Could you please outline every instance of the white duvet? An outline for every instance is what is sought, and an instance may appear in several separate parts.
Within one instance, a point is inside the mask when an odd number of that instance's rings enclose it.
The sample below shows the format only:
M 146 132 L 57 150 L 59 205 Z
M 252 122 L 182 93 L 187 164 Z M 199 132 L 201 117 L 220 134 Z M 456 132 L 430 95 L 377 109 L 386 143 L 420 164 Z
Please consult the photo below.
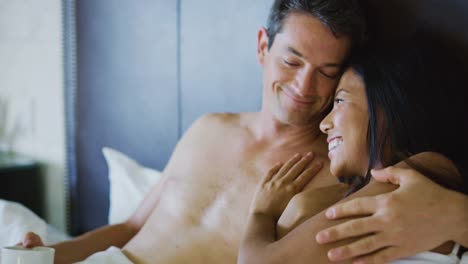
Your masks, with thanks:
M 0 246 L 10 246 L 19 243 L 22 239 L 25 233 L 31 231 L 36 233 L 42 237 L 45 244 L 53 244 L 70 238 L 65 233 L 61 232 L 47 224 L 46 222 L 21 204 L 0 199 Z
M 53 244 L 69 239 L 70 237 L 66 234 L 57 230 L 49 225 L 47 223 L 21 204 L 0 199 L 0 247 L 15 245 L 21 241 L 25 233 L 31 231 L 36 233 L 42 237 L 46 245 Z M 110 248 L 107 251 L 95 254 L 82 263 L 101 263 L 130 263 L 120 251 L 116 248 Z M 462 264 L 468 264 L 468 251 L 459 263 Z M 445 263 L 458 263 L 455 257 L 454 262 L 442 262 Z M 407 263 L 421 263 L 413 260 Z M 429 263 L 423 261 L 422 263 Z

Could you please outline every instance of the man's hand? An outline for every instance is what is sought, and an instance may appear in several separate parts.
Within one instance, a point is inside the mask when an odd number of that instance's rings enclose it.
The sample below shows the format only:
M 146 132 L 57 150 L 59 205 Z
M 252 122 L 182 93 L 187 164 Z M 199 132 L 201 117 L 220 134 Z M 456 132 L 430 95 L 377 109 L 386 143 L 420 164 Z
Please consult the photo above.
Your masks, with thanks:
M 317 242 L 323 244 L 348 238 L 371 234 L 349 245 L 330 250 L 328 254 L 330 260 L 337 261 L 367 255 L 356 259 L 354 263 L 385 263 L 399 258 L 406 257 L 435 248 L 445 242 L 459 236 L 460 206 L 452 206 L 457 199 L 455 193 L 436 184 L 414 170 L 391 167 L 381 170 L 373 170 L 372 175 L 377 181 L 393 183 L 400 186 L 396 191 L 376 196 L 359 198 L 334 206 L 327 210 L 326 214 L 329 219 L 336 219 L 354 216 L 364 216 L 361 218 L 348 221 L 344 223 L 319 232 L 316 237 Z
M 301 154 L 297 154 L 283 165 L 282 164 L 278 164 L 269 170 L 268 172 L 263 178 L 257 188 L 250 210 L 252 214 L 261 214 L 271 216 L 276 220 L 278 219 L 293 196 L 303 190 L 304 188 L 323 166 L 320 162 L 309 167 L 307 166 L 313 161 L 314 157 L 312 153 L 309 153 L 301 158 Z
M 32 232 L 28 232 L 24 237 L 22 242 L 17 245 L 27 248 L 32 248 L 36 247 L 45 246 L 40 236 Z

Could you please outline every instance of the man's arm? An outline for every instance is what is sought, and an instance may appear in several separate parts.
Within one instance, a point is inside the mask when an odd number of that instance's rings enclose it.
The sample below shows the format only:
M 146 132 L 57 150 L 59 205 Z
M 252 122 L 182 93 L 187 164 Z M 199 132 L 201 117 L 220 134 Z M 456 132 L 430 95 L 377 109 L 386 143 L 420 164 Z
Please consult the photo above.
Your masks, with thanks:
M 282 262 L 293 263 L 303 263 L 307 261 L 314 261 L 314 263 L 329 263 L 329 254 L 331 249 L 346 245 L 358 241 L 358 245 L 363 248 L 368 252 L 374 252 L 374 245 L 380 245 L 381 241 L 386 241 L 386 234 L 382 234 L 378 233 L 360 240 L 364 236 L 353 236 L 350 238 L 322 245 L 317 243 L 315 239 L 315 234 L 334 225 L 346 222 L 354 218 L 348 218 L 344 220 L 329 221 L 325 215 L 325 211 L 309 219 L 291 232 L 282 239 L 272 243 L 263 248 L 262 257 L 257 259 L 256 263 L 278 263 Z M 376 203 L 375 207 L 382 207 L 387 200 L 385 198 L 387 193 L 391 192 L 398 187 L 394 185 L 372 181 L 368 185 L 340 202 L 341 203 L 360 197 L 368 197 L 375 196 L 374 202 Z M 393 224 L 389 218 L 385 218 L 376 225 L 366 227 L 367 232 L 363 234 L 373 233 L 382 228 L 382 225 L 394 231 Z M 364 222 L 362 220 L 367 220 L 369 215 L 358 221 L 352 221 L 351 228 L 354 230 L 361 230 Z M 431 218 L 427 219 L 420 218 L 419 221 L 432 227 Z M 425 248 L 415 252 L 407 252 L 410 256 L 419 252 L 431 249 L 439 245 L 433 247 Z M 348 258 L 337 262 L 342 263 L 352 263 L 352 259 Z M 379 263 L 387 262 L 389 255 L 384 255 Z M 405 243 L 415 243 L 410 238 Z M 438 162 L 434 162 L 432 166 L 439 166 Z M 397 165 L 406 167 L 405 162 Z M 398 233 L 400 237 L 406 234 Z M 418 237 L 418 242 L 422 239 Z M 415 171 L 405 168 L 409 171 Z
M 269 250 L 271 259 L 265 259 L 265 263 L 272 261 L 280 260 L 284 263 L 304 263 L 311 260 L 315 263 L 329 263 L 328 252 L 332 249 L 354 241 L 358 238 L 355 237 L 323 245 L 318 244 L 315 239 L 315 234 L 319 231 L 327 228 L 336 223 L 344 223 L 354 218 L 349 218 L 345 220 L 335 220 L 338 222 L 332 222 L 327 219 L 325 215 L 325 210 L 309 219 L 286 235 L 285 237 L 269 245 Z M 360 190 L 344 199 L 341 203 L 359 197 L 370 196 L 374 196 L 389 192 L 396 188 L 389 184 L 383 184 L 375 182 L 371 182 Z M 348 259 L 337 263 L 350 263 L 353 261 Z
M 452 202 L 455 205 L 457 213 L 453 216 L 456 218 L 459 213 L 459 220 L 454 223 L 459 223 L 458 228 L 459 226 L 458 234 L 452 240 L 462 245 L 463 247 L 468 248 L 468 196 L 460 193 L 454 193 L 455 196 Z
M 57 263 L 70 263 L 85 259 L 86 258 L 96 252 L 103 251 L 111 246 L 115 246 L 121 248 L 135 236 L 143 226 L 156 207 L 160 199 L 162 191 L 167 182 L 169 174 L 165 171 L 162 178 L 150 191 L 133 215 L 124 223 L 103 227 L 91 232 L 86 233 L 72 240 L 61 243 L 53 246 L 56 250 Z
M 122 247 L 139 231 L 159 201 L 160 194 L 168 178 L 164 176 L 159 183 L 155 185 L 134 214 L 124 223 L 107 226 L 94 230 L 68 241 L 48 246 L 56 249 L 55 258 L 55 263 L 73 263 L 84 259 L 96 252 L 105 250 L 111 246 Z M 33 233 L 27 233 L 24 238 L 22 244 L 25 247 L 30 248 L 44 245 L 40 237 Z
M 410 255 L 414 252 L 426 251 L 439 245 L 446 241 L 454 241 L 466 247 L 468 246 L 468 196 L 442 187 L 436 184 L 422 175 L 413 171 L 401 170 L 397 168 L 390 168 L 374 172 L 374 178 L 379 181 L 392 183 L 400 186 L 396 191 L 377 197 L 365 197 L 337 205 L 328 210 L 330 219 L 337 219 L 352 216 L 371 215 L 355 221 L 351 221 L 333 227 L 318 233 L 317 240 L 321 243 L 331 242 L 371 232 L 376 232 L 374 236 L 367 237 L 367 244 L 360 241 L 344 246 L 333 255 L 331 259 L 346 259 L 360 256 L 368 252 L 368 248 L 377 249 L 385 249 L 362 258 L 363 263 L 376 263 L 379 259 L 392 260 Z M 403 235 L 398 236 L 394 231 L 396 230 Z M 380 238 L 376 239 L 377 233 Z M 390 224 L 393 228 L 388 228 Z
M 170 178 L 182 174 L 181 169 L 186 161 L 188 156 L 193 155 L 193 151 L 198 150 L 192 146 L 198 142 L 204 142 L 199 139 L 202 135 L 209 119 L 208 115 L 198 119 L 184 135 L 177 145 L 163 173 L 163 177 L 151 190 L 135 212 L 126 222 L 116 225 L 106 226 L 82 235 L 74 239 L 50 246 L 56 249 L 55 256 L 55 263 L 70 263 L 79 261 L 84 259 L 96 252 L 105 250 L 111 246 L 122 247 L 130 241 L 141 229 L 159 203 L 162 193 Z M 33 247 L 43 245 L 41 239 L 32 233 L 27 233 L 22 244 L 26 247 Z

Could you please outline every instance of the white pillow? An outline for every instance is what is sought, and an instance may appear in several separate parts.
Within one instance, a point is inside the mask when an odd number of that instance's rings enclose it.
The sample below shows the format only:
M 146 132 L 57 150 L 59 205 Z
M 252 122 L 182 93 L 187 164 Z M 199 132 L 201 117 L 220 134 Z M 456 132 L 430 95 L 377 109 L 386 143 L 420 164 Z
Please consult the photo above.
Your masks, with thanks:
M 126 221 L 135 211 L 145 196 L 161 177 L 162 175 L 160 171 L 155 170 L 148 168 L 142 166 L 135 161 L 124 154 L 108 147 L 104 147 L 102 151 L 106 160 L 109 170 L 110 192 L 110 206 L 108 220 L 109 224 L 114 224 Z

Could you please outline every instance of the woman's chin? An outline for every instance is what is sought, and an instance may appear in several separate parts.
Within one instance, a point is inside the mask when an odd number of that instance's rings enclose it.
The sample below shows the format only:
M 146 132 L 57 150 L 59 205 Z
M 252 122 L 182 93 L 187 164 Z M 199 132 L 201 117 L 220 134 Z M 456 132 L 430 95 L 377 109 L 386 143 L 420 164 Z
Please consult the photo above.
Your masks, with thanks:
M 331 174 L 337 178 L 341 177 L 340 176 L 340 175 L 342 168 L 340 166 L 336 166 L 336 163 L 335 165 L 332 159 L 330 165 L 330 170 Z
M 347 183 L 353 181 L 353 179 L 360 173 L 354 172 L 356 171 L 351 171 L 345 166 L 338 166 L 338 164 L 334 163 L 333 164 L 333 159 L 330 164 L 330 171 L 332 175 L 336 177 L 339 182 L 343 183 Z

